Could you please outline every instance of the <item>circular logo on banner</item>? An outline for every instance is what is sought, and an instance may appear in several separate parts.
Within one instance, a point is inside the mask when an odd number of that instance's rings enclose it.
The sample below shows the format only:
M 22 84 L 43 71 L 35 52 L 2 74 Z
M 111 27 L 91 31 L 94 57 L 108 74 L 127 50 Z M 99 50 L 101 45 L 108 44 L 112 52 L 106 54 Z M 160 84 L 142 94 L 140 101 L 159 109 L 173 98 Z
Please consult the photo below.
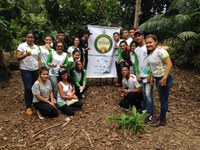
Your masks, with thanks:
M 95 40 L 95 44 L 94 42 L 96 50 L 100 53 L 105 53 L 109 52 L 112 48 L 113 47 L 113 43 L 111 37 L 106 34 L 102 34 L 98 36 L 97 37 Z

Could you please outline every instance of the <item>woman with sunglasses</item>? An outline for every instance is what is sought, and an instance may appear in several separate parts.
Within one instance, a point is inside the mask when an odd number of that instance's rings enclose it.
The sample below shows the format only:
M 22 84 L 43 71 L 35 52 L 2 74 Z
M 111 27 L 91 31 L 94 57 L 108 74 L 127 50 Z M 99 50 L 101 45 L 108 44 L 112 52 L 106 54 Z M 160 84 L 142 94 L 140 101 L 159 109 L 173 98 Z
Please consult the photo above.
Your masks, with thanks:
M 58 76 L 58 70 L 64 67 L 67 67 L 68 62 L 68 58 L 66 53 L 62 51 L 64 50 L 63 44 L 62 42 L 58 42 L 56 46 L 56 51 L 54 51 L 48 55 L 47 63 L 50 68 L 49 73 L 49 78 L 52 84 L 53 92 L 53 94 L 56 100 L 57 96 L 57 86 L 58 78 L 57 80 Z
M 26 107 L 26 114 L 28 115 L 32 115 L 33 113 L 32 108 L 31 110 L 32 105 L 33 95 L 31 90 L 32 86 L 37 79 L 38 79 L 39 73 L 39 69 L 41 66 L 41 62 L 40 51 L 38 46 L 34 44 L 34 35 L 32 32 L 28 32 L 25 37 L 26 37 L 26 41 L 18 46 L 17 51 L 17 53 L 16 57 L 19 62 L 20 60 L 20 68 L 21 76 L 23 81 L 24 87 L 24 96 Z

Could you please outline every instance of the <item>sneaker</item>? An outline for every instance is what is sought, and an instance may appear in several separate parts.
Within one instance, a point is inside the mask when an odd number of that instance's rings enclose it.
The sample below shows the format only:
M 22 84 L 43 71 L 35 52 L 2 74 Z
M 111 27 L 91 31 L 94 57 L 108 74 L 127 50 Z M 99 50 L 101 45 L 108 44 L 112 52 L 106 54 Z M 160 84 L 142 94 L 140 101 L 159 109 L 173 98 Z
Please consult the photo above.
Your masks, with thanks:
M 83 95 L 82 93 L 81 98 L 84 99 L 85 97 L 84 93 Z
M 152 115 L 148 116 L 150 117 L 145 118 L 144 122 L 147 123 L 152 123 Z
M 130 112 L 131 111 L 131 107 L 127 108 L 128 109 L 124 108 L 125 113 L 126 112 Z
M 38 110 L 37 112 L 37 116 L 38 114 L 39 119 L 43 120 L 44 118 Z
M 146 113 L 147 111 L 145 108 L 143 111 L 142 109 L 142 113 Z
M 118 83 L 116 83 L 115 86 L 117 87 L 121 87 L 122 85 Z
M 30 116 L 34 113 L 33 112 L 31 108 L 27 108 L 26 110 L 26 114 Z
M 159 120 L 158 121 L 151 125 L 151 127 L 154 127 L 165 126 L 166 122 L 167 121 L 163 121 Z

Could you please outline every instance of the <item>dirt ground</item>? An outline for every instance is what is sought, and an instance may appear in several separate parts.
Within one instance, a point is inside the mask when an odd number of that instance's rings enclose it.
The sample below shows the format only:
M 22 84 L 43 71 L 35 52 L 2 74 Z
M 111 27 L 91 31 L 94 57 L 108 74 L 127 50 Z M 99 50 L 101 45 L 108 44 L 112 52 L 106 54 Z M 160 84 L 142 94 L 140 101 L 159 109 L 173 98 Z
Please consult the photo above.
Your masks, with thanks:
M 188 150 L 186 149 L 196 150 L 200 149 L 200 75 L 191 71 L 186 71 L 175 68 L 173 68 L 174 82 L 171 92 L 169 103 L 169 108 L 170 112 L 167 115 L 167 125 L 163 127 L 153 128 L 148 125 L 146 126 L 148 131 L 146 134 L 139 133 L 135 135 L 130 134 L 127 130 L 118 129 L 115 122 L 108 121 L 105 117 L 112 115 L 120 115 L 123 111 L 118 105 L 118 103 L 121 98 L 117 88 L 112 85 L 111 79 L 103 79 L 103 87 L 94 83 L 99 80 L 90 79 L 88 82 L 89 87 L 84 100 L 84 105 L 82 110 L 77 112 L 70 122 L 65 121 L 67 116 L 60 113 L 58 117 L 59 118 L 39 120 L 35 112 L 33 116 L 26 116 L 24 112 L 23 87 L 19 71 L 12 72 L 11 83 L 9 87 L 0 90 L 0 150 L 15 149 L 34 150 L 38 149 L 45 150 L 64 150 L 66 149 L 75 150 L 79 149 L 84 150 L 92 149 L 97 150 L 121 150 L 132 149 L 137 150 L 150 149 L 163 150 L 167 149 L 182 150 Z M 159 105 L 156 88 L 154 88 L 155 116 L 158 116 L 159 112 Z

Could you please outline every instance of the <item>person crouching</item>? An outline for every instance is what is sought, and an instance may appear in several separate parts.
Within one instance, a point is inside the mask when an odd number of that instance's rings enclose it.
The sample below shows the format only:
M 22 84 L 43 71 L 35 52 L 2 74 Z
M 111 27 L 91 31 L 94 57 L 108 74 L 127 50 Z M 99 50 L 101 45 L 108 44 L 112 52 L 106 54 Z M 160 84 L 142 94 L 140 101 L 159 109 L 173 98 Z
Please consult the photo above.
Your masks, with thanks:
M 123 87 L 120 90 L 124 95 L 122 100 L 120 101 L 119 105 L 125 109 L 126 111 L 131 109 L 133 105 L 135 105 L 137 109 L 137 110 L 142 108 L 142 101 L 143 99 L 141 86 L 137 80 L 136 76 L 132 74 L 130 74 L 130 67 L 128 65 L 124 65 L 123 67 L 122 65 L 122 77 L 123 75 L 122 83 Z

